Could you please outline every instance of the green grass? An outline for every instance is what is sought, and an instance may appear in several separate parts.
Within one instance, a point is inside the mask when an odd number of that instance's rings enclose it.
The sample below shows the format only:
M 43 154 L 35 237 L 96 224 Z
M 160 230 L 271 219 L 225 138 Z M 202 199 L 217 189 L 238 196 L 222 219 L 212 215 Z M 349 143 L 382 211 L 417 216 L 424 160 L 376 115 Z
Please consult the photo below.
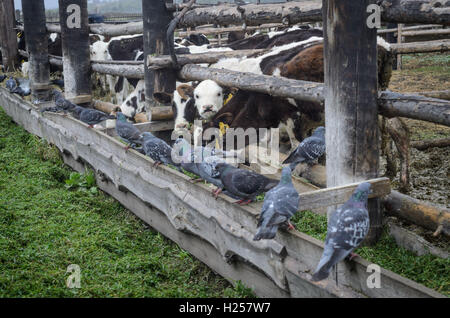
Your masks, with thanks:
M 357 249 L 356 253 L 370 262 L 377 264 L 382 267 L 437 291 L 447 296 L 450 296 L 450 259 L 444 259 L 431 255 L 417 256 L 413 253 L 397 245 L 394 239 L 384 232 L 380 240 L 375 246 L 371 247 L 364 246 Z M 325 240 L 327 229 L 327 219 L 326 215 L 318 215 L 312 212 L 304 211 L 296 215 L 292 220 L 297 229 L 302 232 L 323 241 Z
M 72 171 L 63 164 L 56 149 L 18 126 L 0 108 L 0 297 L 253 297 L 252 291 L 238 282 L 235 288 L 174 243 L 152 230 L 112 198 L 99 191 L 90 191 L 92 184 L 86 174 L 79 177 L 71 175 Z M 78 264 L 81 270 L 81 289 L 70 289 L 66 287 L 66 281 L 70 274 L 65 271 L 70 264 Z M 74 181 L 66 186 L 66 179 Z

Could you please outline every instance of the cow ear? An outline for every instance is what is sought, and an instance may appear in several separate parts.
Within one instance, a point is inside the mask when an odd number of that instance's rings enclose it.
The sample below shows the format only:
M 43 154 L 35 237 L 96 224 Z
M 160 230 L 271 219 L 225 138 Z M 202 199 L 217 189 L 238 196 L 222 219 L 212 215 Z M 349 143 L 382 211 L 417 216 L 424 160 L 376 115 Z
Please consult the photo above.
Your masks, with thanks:
M 191 85 L 185 84 L 183 84 L 179 86 L 178 85 L 177 90 L 178 94 L 184 99 L 187 100 L 190 98 L 192 98 L 194 94 L 194 89 Z
M 153 95 L 153 99 L 162 104 L 164 104 L 166 105 L 171 103 L 172 102 L 173 94 L 168 93 L 164 92 L 155 92 Z

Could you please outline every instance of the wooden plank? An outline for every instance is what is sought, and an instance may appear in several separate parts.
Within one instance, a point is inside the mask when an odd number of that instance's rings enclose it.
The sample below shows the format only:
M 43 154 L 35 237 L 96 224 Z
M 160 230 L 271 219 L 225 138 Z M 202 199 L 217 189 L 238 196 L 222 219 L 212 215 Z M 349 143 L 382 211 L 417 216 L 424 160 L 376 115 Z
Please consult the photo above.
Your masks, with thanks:
M 325 207 L 332 206 L 344 203 L 349 199 L 356 188 L 361 182 L 346 185 L 322 189 L 300 194 L 299 210 L 309 210 L 316 209 L 320 207 Z M 368 198 L 378 198 L 387 195 L 391 192 L 390 187 L 390 180 L 387 178 L 378 178 L 364 181 L 372 184 L 372 189 L 373 193 Z
M 423 29 L 441 27 L 442 29 L 442 25 L 436 24 L 428 24 L 426 25 L 419 25 L 407 27 L 403 28 L 404 31 L 414 30 Z M 379 29 L 377 32 L 378 34 L 395 33 L 398 31 L 398 28 L 389 28 L 387 29 Z
M 256 49 L 254 50 L 239 50 L 219 52 L 204 53 L 192 54 L 181 55 L 177 55 L 178 64 L 181 66 L 188 64 L 195 64 L 206 63 L 210 64 L 215 63 L 222 59 L 226 58 L 251 56 L 266 51 L 265 49 Z M 149 55 L 147 58 L 147 67 L 154 70 L 159 69 L 171 67 L 173 66 L 170 56 L 153 56 Z
M 182 67 L 179 73 L 179 77 L 185 80 L 197 80 L 202 81 L 208 79 L 215 81 L 220 85 L 231 87 L 236 87 L 245 90 L 258 92 L 280 97 L 290 97 L 296 99 L 310 101 L 319 103 L 323 103 L 323 84 L 290 79 L 286 78 L 243 72 L 238 72 L 221 69 L 208 68 L 190 64 Z
M 404 25 L 405 24 L 398 24 L 397 40 L 397 44 L 400 45 L 403 43 L 403 36 L 402 32 Z M 399 53 L 397 56 L 397 70 L 402 70 L 402 57 Z
M 403 31 L 402 36 L 407 37 L 417 36 L 436 35 L 449 35 L 450 33 L 450 29 L 433 29 L 431 30 L 410 31 L 404 32 Z
M 450 50 L 450 40 L 438 40 L 434 41 L 416 42 L 396 44 L 391 44 L 391 50 L 392 54 L 397 54 L 395 55 L 402 54 L 420 53 L 439 52 L 445 52 Z

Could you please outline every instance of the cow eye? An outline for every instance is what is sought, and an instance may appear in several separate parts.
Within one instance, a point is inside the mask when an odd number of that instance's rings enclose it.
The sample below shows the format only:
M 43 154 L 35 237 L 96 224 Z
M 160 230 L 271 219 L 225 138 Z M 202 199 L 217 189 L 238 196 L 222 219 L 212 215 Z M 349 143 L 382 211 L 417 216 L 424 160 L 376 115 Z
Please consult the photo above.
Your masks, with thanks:
M 221 95 L 220 91 L 219 93 L 216 95 L 220 97 Z
M 199 99 L 199 96 L 197 95 L 194 96 L 196 97 L 194 98 Z

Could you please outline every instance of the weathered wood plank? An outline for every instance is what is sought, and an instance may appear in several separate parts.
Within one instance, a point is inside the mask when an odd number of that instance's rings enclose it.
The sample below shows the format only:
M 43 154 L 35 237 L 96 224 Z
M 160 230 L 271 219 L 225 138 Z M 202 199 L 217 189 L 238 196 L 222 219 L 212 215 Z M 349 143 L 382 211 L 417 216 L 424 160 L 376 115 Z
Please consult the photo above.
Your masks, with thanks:
M 358 182 L 342 186 L 332 187 L 300 194 L 299 210 L 309 210 L 341 204 L 348 200 L 356 188 L 361 182 Z M 373 193 L 368 198 L 378 198 L 390 194 L 390 180 L 387 178 L 379 178 L 364 181 L 371 183 Z
M 391 50 L 393 54 L 404 54 L 417 53 L 440 52 L 445 52 L 450 50 L 450 40 L 436 40 L 438 41 L 415 42 L 396 44 L 391 44 Z
M 290 97 L 296 99 L 322 103 L 324 99 L 323 96 L 323 84 L 296 80 L 286 78 L 242 72 L 238 72 L 220 69 L 208 68 L 190 64 L 182 67 L 179 73 L 179 77 L 186 80 L 203 80 L 210 79 L 215 81 L 220 85 L 231 87 L 236 87 L 245 90 L 258 92 L 280 97 Z
M 177 55 L 178 64 L 181 66 L 188 64 L 195 64 L 206 63 L 210 64 L 218 62 L 220 59 L 236 57 L 242 57 L 249 56 L 260 53 L 265 51 L 265 49 L 257 49 L 253 50 L 240 50 L 219 52 L 203 53 L 183 55 Z M 147 67 L 151 69 L 159 69 L 173 67 L 173 64 L 170 56 L 147 56 Z
M 379 113 L 384 116 L 391 118 L 396 117 L 402 117 L 433 122 L 439 124 L 450 126 L 450 103 L 449 101 L 414 95 L 396 93 L 388 91 L 385 91 L 380 93 L 378 101 Z

